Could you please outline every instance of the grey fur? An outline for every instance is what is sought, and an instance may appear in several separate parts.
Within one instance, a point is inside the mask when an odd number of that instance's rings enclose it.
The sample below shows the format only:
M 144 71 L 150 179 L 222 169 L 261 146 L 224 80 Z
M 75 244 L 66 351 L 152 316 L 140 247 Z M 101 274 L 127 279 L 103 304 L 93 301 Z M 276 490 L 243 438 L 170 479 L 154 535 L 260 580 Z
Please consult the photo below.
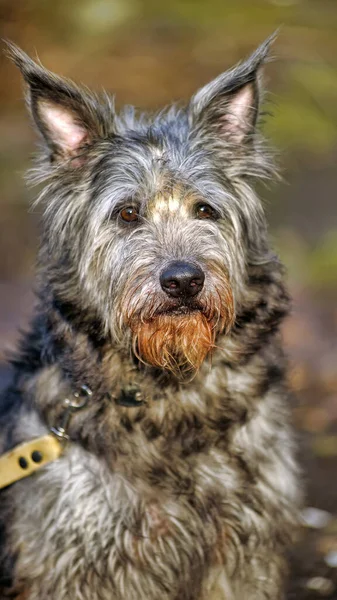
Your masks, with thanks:
M 94 396 L 87 408 L 72 417 L 69 433 L 71 439 L 62 458 L 27 479 L 10 486 L 1 493 L 0 523 L 3 531 L 0 576 L 1 595 L 28 600 L 277 600 L 284 598 L 285 553 L 296 532 L 300 492 L 287 401 L 284 360 L 278 329 L 289 307 L 280 263 L 270 250 L 263 208 L 253 189 L 253 180 L 273 176 L 272 161 L 258 130 L 261 66 L 267 57 L 270 39 L 247 60 L 198 92 L 186 108 L 173 107 L 155 116 L 137 116 L 131 108 L 117 115 L 111 98 L 100 98 L 47 71 L 11 44 L 9 52 L 26 80 L 28 105 L 45 144 L 39 164 L 32 172 L 33 179 L 45 182 L 40 199 L 44 211 L 38 282 L 39 307 L 14 361 L 15 376 L 0 405 L 1 452 L 45 432 L 58 421 L 63 399 L 84 384 L 90 385 Z M 159 283 L 159 274 L 171 261 L 188 260 L 199 265 L 205 273 L 205 284 L 193 309 L 206 313 L 213 304 L 218 308 L 220 287 L 229 281 L 234 303 L 234 320 L 222 329 L 220 309 L 215 310 L 216 348 L 195 374 L 184 379 L 137 361 L 127 316 L 151 320 L 173 308 Z M 122 407 L 117 398 L 132 383 L 146 402 L 140 407 Z M 121 221 L 121 209 L 133 205 L 141 215 L 135 225 Z M 198 204 L 208 205 L 214 216 L 206 221 L 196 217 Z M 188 314 L 191 309 L 181 301 L 175 309 Z

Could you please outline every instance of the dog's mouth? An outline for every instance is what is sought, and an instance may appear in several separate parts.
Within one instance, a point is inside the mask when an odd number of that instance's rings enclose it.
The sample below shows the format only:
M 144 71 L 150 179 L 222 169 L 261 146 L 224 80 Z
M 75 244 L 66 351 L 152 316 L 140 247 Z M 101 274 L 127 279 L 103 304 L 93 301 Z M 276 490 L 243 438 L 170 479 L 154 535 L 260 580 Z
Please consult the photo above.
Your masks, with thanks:
M 153 316 L 155 318 L 164 315 L 168 316 L 173 317 L 187 316 L 197 312 L 204 312 L 204 308 L 200 303 L 196 302 L 180 301 L 181 302 L 160 307 L 156 310 Z

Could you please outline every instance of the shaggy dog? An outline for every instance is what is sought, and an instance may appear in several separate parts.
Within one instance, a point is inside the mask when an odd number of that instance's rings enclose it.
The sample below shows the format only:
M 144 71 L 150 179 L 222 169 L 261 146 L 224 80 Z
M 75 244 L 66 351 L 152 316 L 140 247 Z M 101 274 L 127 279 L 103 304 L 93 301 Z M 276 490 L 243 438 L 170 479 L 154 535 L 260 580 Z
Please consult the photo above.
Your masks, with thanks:
M 12 44 L 8 51 L 25 79 L 29 109 L 44 144 L 39 163 L 32 171 L 33 180 L 44 183 L 39 202 L 44 206 L 35 316 L 15 358 L 13 380 L 0 402 L 0 446 L 2 466 L 6 463 L 14 481 L 6 480 L 1 493 L 0 516 L 1 535 L 0 576 L 1 597 L 31 600 L 282 600 L 286 551 L 296 528 L 299 501 L 298 476 L 289 419 L 284 360 L 278 328 L 289 307 L 280 263 L 270 249 L 263 209 L 254 191 L 254 181 L 274 176 L 273 164 L 259 131 L 261 72 L 271 40 L 265 41 L 252 56 L 199 90 L 184 108 L 174 106 L 156 115 L 139 115 L 130 107 L 117 114 L 110 96 L 100 97 L 46 70 Z

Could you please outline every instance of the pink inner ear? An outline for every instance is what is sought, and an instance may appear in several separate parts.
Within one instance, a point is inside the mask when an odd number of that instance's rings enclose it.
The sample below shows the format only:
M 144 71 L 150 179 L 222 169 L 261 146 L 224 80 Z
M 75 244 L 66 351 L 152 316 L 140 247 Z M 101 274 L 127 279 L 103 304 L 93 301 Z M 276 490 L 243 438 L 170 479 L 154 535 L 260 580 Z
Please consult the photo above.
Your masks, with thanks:
M 250 118 L 254 100 L 254 90 L 252 85 L 248 84 L 235 94 L 232 99 L 228 102 L 225 113 L 221 118 L 222 125 L 221 128 L 223 132 L 231 135 L 238 142 L 242 141 L 248 130 L 250 125 Z
M 42 102 L 40 106 L 40 116 L 42 117 L 42 121 L 46 124 L 49 132 L 54 142 L 66 153 L 74 153 L 88 138 L 88 131 L 84 126 L 77 122 L 74 114 L 68 109 L 56 104 L 49 102 Z

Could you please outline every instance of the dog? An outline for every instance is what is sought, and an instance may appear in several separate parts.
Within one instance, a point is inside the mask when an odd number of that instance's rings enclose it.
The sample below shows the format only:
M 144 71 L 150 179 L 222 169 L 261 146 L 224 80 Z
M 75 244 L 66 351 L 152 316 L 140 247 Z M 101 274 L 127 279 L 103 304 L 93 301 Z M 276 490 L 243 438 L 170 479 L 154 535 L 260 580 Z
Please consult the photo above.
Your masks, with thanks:
M 270 248 L 263 207 L 254 190 L 254 182 L 275 177 L 274 162 L 260 131 L 262 69 L 269 55 L 270 37 L 251 56 L 198 91 L 185 107 L 173 106 L 155 115 L 138 114 L 130 107 L 117 114 L 111 96 L 100 97 L 47 70 L 10 42 L 7 51 L 24 76 L 29 110 L 43 143 L 38 164 L 31 170 L 32 181 L 44 184 L 38 201 L 43 208 L 41 245 L 38 258 L 37 303 L 33 319 L 12 361 L 14 369 L 13 381 L 1 398 L 0 460 L 1 598 L 35 600 L 281 600 L 285 594 L 286 554 L 297 529 L 301 490 L 285 375 L 286 368 L 279 328 L 290 307 L 282 265 Z

